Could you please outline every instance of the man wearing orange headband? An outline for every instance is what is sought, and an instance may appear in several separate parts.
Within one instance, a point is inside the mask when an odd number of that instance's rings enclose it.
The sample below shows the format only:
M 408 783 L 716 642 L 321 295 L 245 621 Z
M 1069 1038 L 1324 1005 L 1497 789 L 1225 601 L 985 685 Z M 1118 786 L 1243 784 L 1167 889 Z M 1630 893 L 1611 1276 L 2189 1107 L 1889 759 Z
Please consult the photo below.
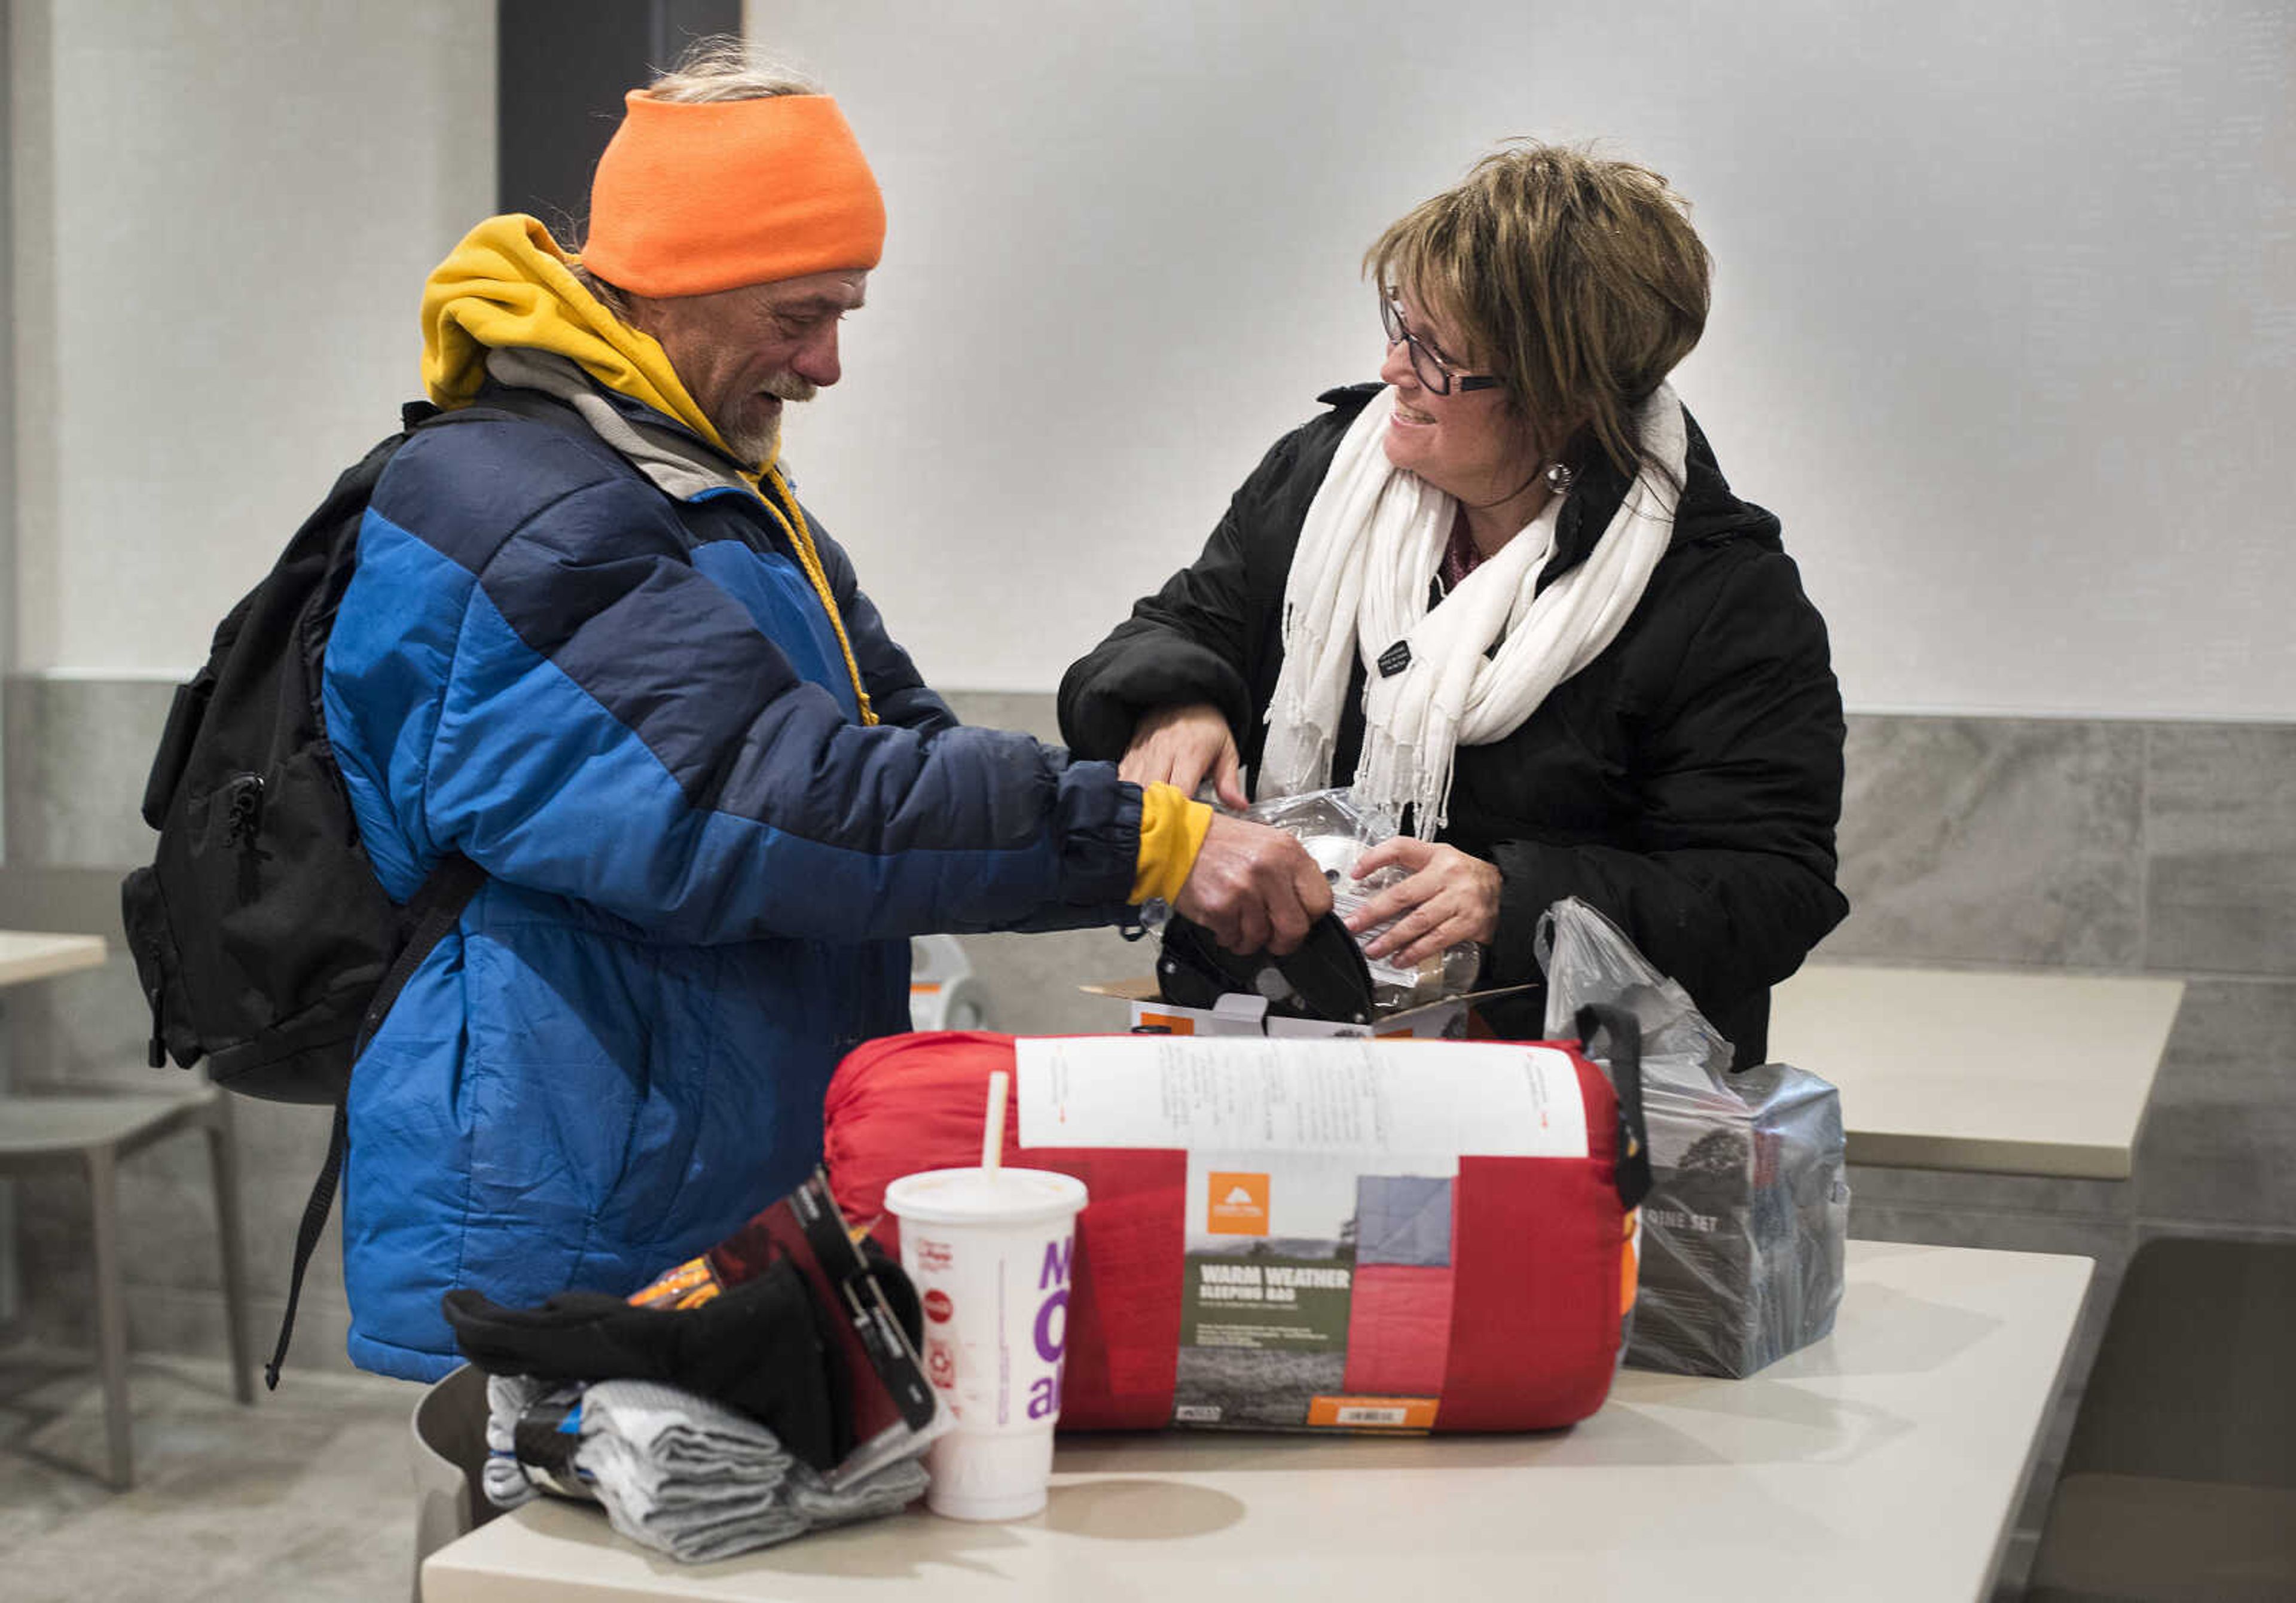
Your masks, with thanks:
M 374 492 L 325 660 L 324 709 L 366 849 L 385 887 L 401 903 L 453 852 L 485 870 L 486 882 L 391 1008 L 351 1080 L 344 1236 L 355 1362 L 406 1378 L 435 1378 L 457 1361 L 439 1297 L 462 1286 L 521 1307 L 571 1288 L 625 1293 L 720 1239 L 818 1161 L 824 1084 L 845 1051 L 907 1025 L 907 936 L 926 931 L 1104 924 L 1152 896 L 1168 899 L 1241 950 L 1292 946 L 1330 903 L 1322 878 L 1296 842 L 1013 733 L 963 728 L 887 633 L 843 552 L 816 528 L 777 466 L 781 409 L 839 380 L 840 319 L 860 305 L 885 232 L 878 186 L 834 101 L 730 52 L 693 61 L 638 94 L 595 173 L 587 250 L 575 260 L 531 217 L 496 217 L 475 228 L 432 275 L 422 299 L 425 384 L 443 415 L 399 449 Z

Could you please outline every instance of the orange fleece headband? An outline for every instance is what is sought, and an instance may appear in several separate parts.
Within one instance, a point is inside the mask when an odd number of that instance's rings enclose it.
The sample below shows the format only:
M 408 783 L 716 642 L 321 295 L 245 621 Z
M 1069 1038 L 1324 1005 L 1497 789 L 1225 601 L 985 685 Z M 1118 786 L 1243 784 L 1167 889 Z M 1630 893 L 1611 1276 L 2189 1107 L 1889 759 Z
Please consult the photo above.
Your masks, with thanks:
M 881 258 L 885 225 L 882 196 L 836 101 L 827 95 L 783 95 L 722 102 L 670 102 L 633 90 L 626 97 L 627 115 L 598 163 L 591 191 L 590 230 L 582 264 L 609 283 L 648 298 L 696 295 L 829 271 L 873 268 Z

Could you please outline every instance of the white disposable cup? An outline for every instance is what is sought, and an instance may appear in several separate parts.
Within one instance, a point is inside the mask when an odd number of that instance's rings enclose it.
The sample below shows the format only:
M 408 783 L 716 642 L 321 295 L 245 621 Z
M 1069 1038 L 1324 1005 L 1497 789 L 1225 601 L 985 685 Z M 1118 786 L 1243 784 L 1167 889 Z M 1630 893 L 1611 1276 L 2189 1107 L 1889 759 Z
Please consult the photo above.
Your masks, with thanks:
M 896 1180 L 886 1189 L 886 1207 L 899 1219 L 902 1263 L 924 1304 L 926 1373 L 953 1410 L 955 1425 L 928 1449 L 928 1506 L 937 1513 L 961 1519 L 996 1520 L 1031 1516 L 1045 1506 L 1062 1381 L 1076 1216 L 1088 1200 L 1084 1182 L 1066 1174 L 1037 1170 L 962 1168 L 926 1172 Z

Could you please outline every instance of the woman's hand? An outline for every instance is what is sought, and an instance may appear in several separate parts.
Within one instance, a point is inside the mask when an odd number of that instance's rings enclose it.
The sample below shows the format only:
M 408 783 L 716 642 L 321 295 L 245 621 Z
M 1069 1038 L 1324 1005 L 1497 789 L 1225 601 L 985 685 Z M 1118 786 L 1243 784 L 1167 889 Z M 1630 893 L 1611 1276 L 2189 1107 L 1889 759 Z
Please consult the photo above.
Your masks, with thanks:
M 1401 864 L 1411 877 L 1381 892 L 1345 920 L 1356 934 L 1394 919 L 1394 925 L 1365 948 L 1365 955 L 1412 968 L 1457 943 L 1472 940 L 1489 945 L 1496 934 L 1502 879 L 1496 865 L 1447 846 L 1398 835 L 1366 852 L 1354 865 L 1352 875 L 1360 879 L 1390 864 Z
M 1208 775 L 1212 779 L 1219 802 L 1232 809 L 1242 809 L 1250 804 L 1241 783 L 1239 750 L 1224 715 L 1214 706 L 1200 703 L 1161 707 L 1139 719 L 1119 768 L 1119 779 L 1144 785 L 1154 782 L 1169 782 L 1192 798 Z

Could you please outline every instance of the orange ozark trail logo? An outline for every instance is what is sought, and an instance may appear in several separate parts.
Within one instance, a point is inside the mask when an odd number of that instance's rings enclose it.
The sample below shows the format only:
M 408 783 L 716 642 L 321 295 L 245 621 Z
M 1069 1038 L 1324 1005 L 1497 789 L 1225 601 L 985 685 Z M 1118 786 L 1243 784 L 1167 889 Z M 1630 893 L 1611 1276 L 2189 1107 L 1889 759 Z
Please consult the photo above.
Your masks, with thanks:
M 1211 1172 L 1208 1178 L 1208 1233 L 1259 1236 L 1268 1235 L 1269 1203 L 1269 1176 L 1264 1173 Z

